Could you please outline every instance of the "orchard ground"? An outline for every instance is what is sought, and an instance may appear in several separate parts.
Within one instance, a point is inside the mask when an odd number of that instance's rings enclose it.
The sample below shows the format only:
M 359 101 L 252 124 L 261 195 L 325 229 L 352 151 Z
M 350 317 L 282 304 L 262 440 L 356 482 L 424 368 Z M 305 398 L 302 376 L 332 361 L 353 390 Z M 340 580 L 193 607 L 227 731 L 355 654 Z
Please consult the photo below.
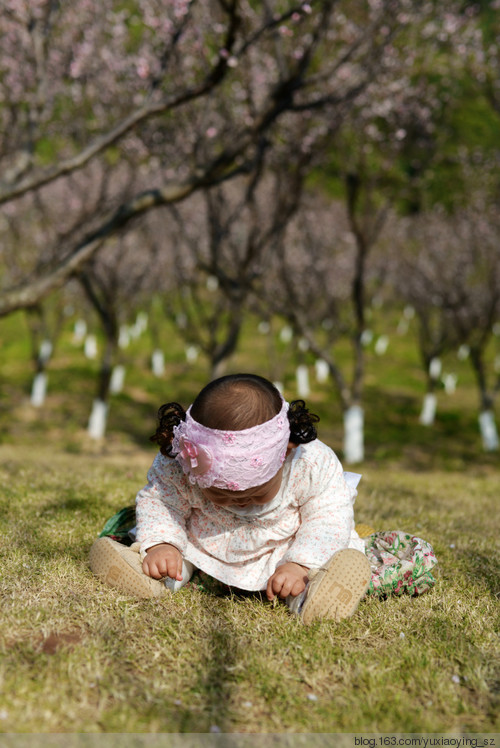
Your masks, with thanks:
M 21 315 L 0 322 L 3 357 L 0 384 L 3 568 L 2 594 L 0 730 L 5 733 L 212 733 L 499 732 L 498 591 L 499 566 L 498 455 L 483 454 L 477 429 L 476 392 L 465 362 L 445 361 L 459 373 L 457 394 L 449 397 L 440 391 L 436 425 L 431 428 L 418 424 L 424 381 L 411 338 L 392 335 L 384 357 L 367 350 L 366 430 L 367 456 L 363 464 L 344 467 L 363 473 L 355 518 L 378 529 L 403 529 L 422 536 L 433 544 L 440 563 L 436 588 L 421 597 L 363 601 L 354 617 L 341 623 L 321 622 L 305 628 L 280 603 L 272 605 L 257 595 L 214 596 L 193 587 L 155 601 L 137 601 L 101 584 L 88 570 L 88 550 L 108 516 L 133 501 L 156 451 L 148 442 L 158 405 L 173 398 L 187 405 L 207 379 L 202 361 L 186 364 L 182 342 L 172 332 L 165 376 L 158 380 L 149 371 L 150 346 L 145 338 L 125 353 L 129 363 L 123 392 L 112 399 L 106 441 L 93 443 L 85 433 L 98 363 L 88 361 L 72 342 L 69 328 L 62 336 L 49 367 L 49 388 L 45 405 L 35 409 L 28 403 L 33 370 Z M 278 342 L 272 355 L 268 339 L 249 325 L 240 353 L 230 364 L 230 370 L 250 370 L 284 380 L 286 397 L 294 399 L 295 354 Z M 321 416 L 320 436 L 341 455 L 342 435 L 339 410 L 330 384 L 314 384 L 309 406 Z

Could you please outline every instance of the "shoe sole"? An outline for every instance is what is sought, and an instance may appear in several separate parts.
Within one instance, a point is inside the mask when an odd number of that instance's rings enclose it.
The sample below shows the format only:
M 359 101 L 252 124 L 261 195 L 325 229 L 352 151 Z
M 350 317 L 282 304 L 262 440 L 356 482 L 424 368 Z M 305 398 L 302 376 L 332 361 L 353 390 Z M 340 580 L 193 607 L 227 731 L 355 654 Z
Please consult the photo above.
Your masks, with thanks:
M 345 549 L 334 554 L 324 567 L 320 569 L 309 584 L 309 590 L 300 615 L 304 624 L 308 624 L 317 619 L 322 618 L 331 619 L 338 621 L 353 615 L 366 591 L 371 577 L 371 569 L 369 561 L 362 552 L 352 549 Z
M 92 571 L 100 580 L 109 586 L 139 598 L 151 598 L 161 596 L 165 591 L 165 586 L 159 581 L 147 576 L 142 570 L 142 565 L 139 554 L 109 538 L 103 537 L 94 542 L 89 552 L 89 564 Z

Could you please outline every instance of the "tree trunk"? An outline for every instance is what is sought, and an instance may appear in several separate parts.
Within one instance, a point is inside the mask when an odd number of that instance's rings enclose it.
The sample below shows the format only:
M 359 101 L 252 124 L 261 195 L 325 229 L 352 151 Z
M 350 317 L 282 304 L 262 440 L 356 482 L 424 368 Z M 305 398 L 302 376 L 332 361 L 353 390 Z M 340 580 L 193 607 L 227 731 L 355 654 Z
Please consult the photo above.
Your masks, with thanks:
M 494 401 L 493 395 L 488 391 L 486 374 L 483 357 L 483 350 L 478 347 L 472 347 L 470 353 L 470 358 L 476 377 L 478 385 L 480 398 L 480 411 L 478 420 L 484 451 L 496 451 L 499 447 L 499 438 L 493 409 Z
M 364 412 L 362 406 L 355 404 L 344 410 L 344 461 L 349 464 L 361 463 L 364 459 Z

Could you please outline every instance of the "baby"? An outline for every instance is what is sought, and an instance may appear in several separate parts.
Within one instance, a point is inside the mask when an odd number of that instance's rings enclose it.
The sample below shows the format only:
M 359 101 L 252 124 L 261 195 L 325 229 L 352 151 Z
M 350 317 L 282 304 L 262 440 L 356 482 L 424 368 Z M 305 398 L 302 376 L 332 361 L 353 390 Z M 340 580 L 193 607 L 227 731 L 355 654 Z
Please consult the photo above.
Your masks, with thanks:
M 203 389 L 186 412 L 177 402 L 160 407 L 158 429 L 151 439 L 161 448 L 148 474 L 148 484 L 137 494 L 135 542 L 130 548 L 108 537 L 99 538 L 91 549 L 90 564 L 95 574 L 107 583 L 135 596 L 151 597 L 182 588 L 197 568 L 223 583 L 244 590 L 264 591 L 269 601 L 279 596 L 306 624 L 318 618 L 340 619 L 353 615 L 371 580 L 371 565 L 365 553 L 365 544 L 355 531 L 353 509 L 356 489 L 349 486 L 337 456 L 316 437 L 317 416 L 310 413 L 301 399 L 287 404 L 276 387 L 268 380 L 252 374 L 235 374 L 214 380 Z

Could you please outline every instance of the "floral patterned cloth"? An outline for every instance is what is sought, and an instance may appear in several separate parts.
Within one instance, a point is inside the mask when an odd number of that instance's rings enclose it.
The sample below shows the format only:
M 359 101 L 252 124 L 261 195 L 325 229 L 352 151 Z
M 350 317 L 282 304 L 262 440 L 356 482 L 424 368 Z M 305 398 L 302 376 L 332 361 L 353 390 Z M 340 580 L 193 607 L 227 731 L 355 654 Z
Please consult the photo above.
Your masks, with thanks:
M 365 545 L 365 552 L 371 564 L 372 570 L 372 576 L 367 594 L 382 597 L 393 594 L 398 595 L 405 593 L 412 595 L 419 595 L 434 586 L 435 580 L 432 569 L 438 563 L 432 547 L 428 542 L 410 534 L 400 531 L 377 532 L 364 539 Z

